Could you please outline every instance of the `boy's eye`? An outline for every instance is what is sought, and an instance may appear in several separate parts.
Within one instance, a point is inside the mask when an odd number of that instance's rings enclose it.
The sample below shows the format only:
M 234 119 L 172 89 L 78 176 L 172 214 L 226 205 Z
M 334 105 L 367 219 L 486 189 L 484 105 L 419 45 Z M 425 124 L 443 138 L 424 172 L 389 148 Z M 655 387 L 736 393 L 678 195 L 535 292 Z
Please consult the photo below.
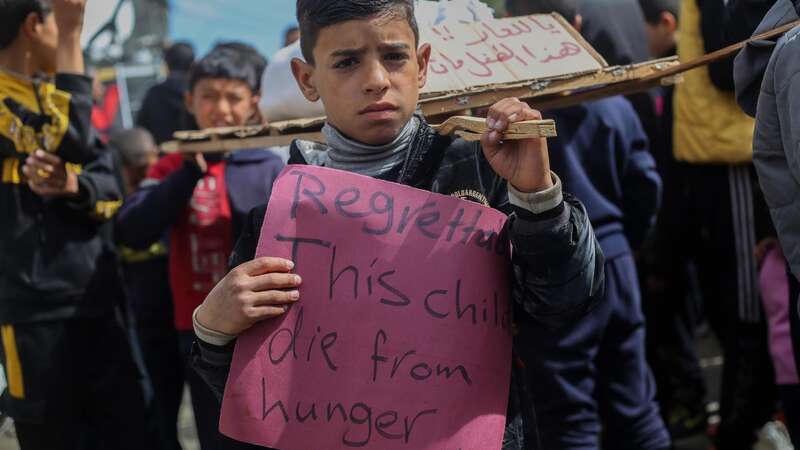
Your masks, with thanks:
M 393 52 L 385 54 L 385 59 L 393 61 L 403 61 L 409 59 L 409 58 L 408 54 L 400 52 Z
M 335 63 L 333 67 L 336 69 L 344 69 L 349 68 L 353 66 L 358 63 L 357 59 L 354 57 L 350 57 L 341 60 Z

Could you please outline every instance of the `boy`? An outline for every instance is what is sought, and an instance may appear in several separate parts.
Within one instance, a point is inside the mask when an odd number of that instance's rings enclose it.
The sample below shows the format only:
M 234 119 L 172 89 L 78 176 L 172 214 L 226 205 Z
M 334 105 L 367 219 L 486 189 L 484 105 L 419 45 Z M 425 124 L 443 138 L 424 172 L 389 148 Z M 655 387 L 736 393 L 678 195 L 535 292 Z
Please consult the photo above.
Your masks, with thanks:
M 546 141 L 538 139 L 504 143 L 501 136 L 511 122 L 540 118 L 540 114 L 515 98 L 505 99 L 490 107 L 487 123 L 493 129 L 482 137 L 481 145 L 438 135 L 415 112 L 420 88 L 424 86 L 431 46 L 419 44 L 411 0 L 359 1 L 298 0 L 297 13 L 305 62 L 293 59 L 292 70 L 303 95 L 311 101 L 323 100 L 328 118 L 324 130 L 328 145 L 298 140 L 291 147 L 292 163 L 322 165 L 445 194 L 469 191 L 471 199 L 502 210 L 511 216 L 510 234 L 515 256 L 515 350 L 536 347 L 529 337 L 534 321 L 558 327 L 588 312 L 603 285 L 603 259 L 581 204 L 562 191 L 559 179 L 550 172 Z M 195 313 L 195 330 L 199 337 L 192 356 L 194 366 L 221 398 L 233 349 L 232 339 L 257 322 L 284 314 L 285 306 L 298 300 L 300 278 L 291 273 L 292 262 L 269 257 L 253 259 L 266 205 L 254 210 L 231 257 L 231 270 L 215 287 Z M 524 359 L 512 369 L 511 394 L 504 449 L 532 448 L 537 440 L 535 414 L 529 399 L 530 386 L 537 381 L 526 374 L 524 353 L 517 354 Z
M 695 348 L 694 331 L 695 319 L 690 299 L 695 294 L 691 289 L 689 266 L 674 244 L 674 232 L 685 220 L 685 213 L 682 209 L 683 165 L 676 160 L 673 154 L 673 97 L 675 89 L 673 85 L 660 87 L 653 91 L 656 100 L 659 132 L 651 141 L 651 149 L 663 182 L 663 194 L 662 205 L 653 235 L 639 255 L 643 300 L 647 322 L 647 356 L 656 378 L 657 395 L 664 417 L 673 439 L 680 439 L 693 434 L 705 432 L 707 427 L 705 391 L 703 374 Z M 649 48 L 653 58 L 676 56 L 680 0 L 639 0 L 645 17 Z
M 677 40 L 677 34 L 679 11 L 679 0 L 638 0 L 644 14 L 648 45 L 650 56 L 656 58 L 662 58 L 674 55 L 676 50 Z
M 282 168 L 283 162 L 269 150 L 248 150 L 227 155 L 175 154 L 164 157 L 150 170 L 141 190 L 130 196 L 121 210 L 117 224 L 118 243 L 137 250 L 146 249 L 168 233 L 170 246 L 169 257 L 170 280 L 175 310 L 175 326 L 180 335 L 182 354 L 186 355 L 193 339 L 191 314 L 226 271 L 226 260 L 241 229 L 245 226 L 247 213 L 270 195 L 272 182 Z M 189 90 L 186 95 L 186 104 L 201 129 L 246 125 L 256 112 L 258 73 L 250 55 L 230 48 L 221 48 L 212 51 L 193 66 L 189 74 Z M 240 448 L 217 431 L 220 410 L 212 406 L 216 401 L 202 381 L 191 370 L 187 375 L 202 449 Z
M 641 245 L 651 228 L 659 205 L 661 183 L 648 148 L 647 138 L 631 104 L 621 96 L 545 112 L 558 123 L 559 136 L 551 141 L 551 165 L 560 173 L 565 187 L 587 205 L 587 212 L 605 256 L 606 290 L 596 309 L 573 326 L 553 332 L 541 327 L 534 328 L 537 345 L 532 355 L 530 368 L 537 376 L 533 391 L 540 423 L 541 447 L 545 449 L 594 449 L 603 448 L 649 450 L 670 448 L 670 440 L 654 399 L 655 387 L 645 356 L 644 320 L 633 251 Z M 574 0 L 507 0 L 508 10 L 526 14 L 557 12 L 581 31 Z
M 679 190 L 676 194 L 674 217 L 682 217 L 670 231 L 673 256 L 671 263 L 686 264 L 693 261 L 702 295 L 702 311 L 723 350 L 722 388 L 720 396 L 720 420 L 715 439 L 717 450 L 747 448 L 756 441 L 756 432 L 773 416 L 775 405 L 774 376 L 768 350 L 766 323 L 760 298 L 754 250 L 763 234 L 758 213 L 764 203 L 762 194 L 755 189 L 755 171 L 752 165 L 754 121 L 741 111 L 734 99 L 733 58 L 728 58 L 710 64 L 706 68 L 686 72 L 683 83 L 676 84 L 674 100 L 673 154 L 679 165 Z M 774 0 L 731 1 L 717 0 L 681 0 L 677 50 L 681 60 L 690 60 L 748 38 Z
M 187 74 L 195 58 L 194 48 L 191 44 L 184 42 L 177 42 L 164 52 L 164 61 L 167 67 L 168 76 L 166 80 L 153 86 L 147 91 L 136 119 L 137 126 L 147 129 L 153 136 L 159 145 L 166 141 L 172 140 L 173 132 L 185 129 L 185 125 L 187 112 L 185 107 L 184 96 L 187 89 Z
M 121 196 L 112 172 L 111 153 L 97 151 L 90 137 L 91 81 L 85 76 L 79 41 L 85 0 L 4 0 L 0 2 L 0 154 L 3 168 L 0 195 L 0 320 L 3 344 L 1 357 L 9 385 L 0 399 L 0 408 L 14 418 L 21 449 L 76 449 L 87 436 L 101 448 L 145 449 L 144 400 L 127 336 L 114 314 L 122 295 L 115 256 L 107 222 L 119 205 Z
M 180 450 L 177 427 L 178 414 L 184 387 L 184 372 L 178 337 L 174 324 L 173 302 L 169 284 L 167 243 L 165 238 L 145 249 L 137 251 L 124 246 L 119 246 L 125 293 L 132 312 L 135 332 L 141 350 L 142 358 L 153 388 L 153 401 L 151 419 L 155 426 L 160 444 L 156 449 L 167 450 Z M 118 180 L 126 197 L 137 191 L 150 169 L 158 161 L 158 149 L 152 135 L 144 128 L 133 128 L 113 135 L 108 145 L 115 156 Z

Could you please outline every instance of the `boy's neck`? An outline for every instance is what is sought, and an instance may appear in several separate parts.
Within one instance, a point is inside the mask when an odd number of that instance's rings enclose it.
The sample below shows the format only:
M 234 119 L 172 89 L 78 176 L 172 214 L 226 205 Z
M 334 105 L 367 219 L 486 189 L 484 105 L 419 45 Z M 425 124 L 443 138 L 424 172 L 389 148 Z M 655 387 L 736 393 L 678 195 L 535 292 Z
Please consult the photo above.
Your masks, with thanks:
M 34 75 L 34 70 L 31 61 L 30 52 L 23 46 L 17 43 L 15 43 L 10 46 L 0 50 L 0 68 L 10 72 L 30 77 Z

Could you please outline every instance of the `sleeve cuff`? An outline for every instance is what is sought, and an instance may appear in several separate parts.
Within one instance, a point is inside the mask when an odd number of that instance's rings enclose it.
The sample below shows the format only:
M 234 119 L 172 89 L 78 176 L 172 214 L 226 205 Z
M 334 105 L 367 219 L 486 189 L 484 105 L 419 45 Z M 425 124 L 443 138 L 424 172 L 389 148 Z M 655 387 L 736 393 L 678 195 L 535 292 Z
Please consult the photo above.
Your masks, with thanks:
M 194 311 L 192 317 L 194 330 L 198 339 L 208 344 L 221 347 L 226 345 L 233 341 L 237 337 L 212 330 L 204 326 L 198 321 L 197 316 L 199 306 Z
M 89 95 L 92 93 L 92 78 L 83 75 L 63 73 L 58 73 L 55 78 L 55 82 L 57 89 L 72 93 L 79 93 Z
M 519 191 L 510 183 L 507 184 L 509 201 L 511 205 L 524 209 L 534 214 L 541 214 L 555 208 L 563 202 L 562 183 L 556 174 L 551 171 L 551 175 L 553 182 L 553 186 L 543 191 L 532 193 L 524 193 Z
M 67 200 L 67 204 L 72 208 L 76 210 L 82 211 L 91 209 L 96 202 L 96 195 L 93 187 L 87 178 L 81 175 L 77 175 L 77 181 L 79 186 L 78 195 L 74 198 Z

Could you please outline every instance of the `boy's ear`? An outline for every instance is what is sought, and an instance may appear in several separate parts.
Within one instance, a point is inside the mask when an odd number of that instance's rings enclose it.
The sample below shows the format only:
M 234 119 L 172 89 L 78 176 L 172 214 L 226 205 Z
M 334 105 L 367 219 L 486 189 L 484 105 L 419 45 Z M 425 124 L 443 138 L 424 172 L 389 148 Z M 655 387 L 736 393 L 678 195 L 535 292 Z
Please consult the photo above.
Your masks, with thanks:
M 305 62 L 298 58 L 293 58 L 291 61 L 291 69 L 299 88 L 306 99 L 313 103 L 320 99 L 319 93 L 314 85 L 313 77 L 314 71 L 314 66 Z
M 39 29 L 43 24 L 36 12 L 32 12 L 27 15 L 20 28 L 20 35 L 25 35 L 26 38 L 31 39 L 36 39 L 38 36 L 40 30 Z
M 191 91 L 187 91 L 184 95 L 184 103 L 187 110 L 190 114 L 194 115 L 193 104 L 193 94 Z
M 418 76 L 418 88 L 422 89 L 425 85 L 427 81 L 428 66 L 431 54 L 431 45 L 426 43 L 421 46 L 420 47 L 417 52 L 417 60 L 419 69 Z
M 252 117 L 257 117 L 259 120 L 259 124 L 266 123 L 262 116 L 259 107 L 260 98 L 261 98 L 260 94 L 254 94 L 251 99 L 251 105 Z
M 674 33 L 677 29 L 678 25 L 676 17 L 671 13 L 666 11 L 662 11 L 660 19 L 660 23 L 671 33 Z

